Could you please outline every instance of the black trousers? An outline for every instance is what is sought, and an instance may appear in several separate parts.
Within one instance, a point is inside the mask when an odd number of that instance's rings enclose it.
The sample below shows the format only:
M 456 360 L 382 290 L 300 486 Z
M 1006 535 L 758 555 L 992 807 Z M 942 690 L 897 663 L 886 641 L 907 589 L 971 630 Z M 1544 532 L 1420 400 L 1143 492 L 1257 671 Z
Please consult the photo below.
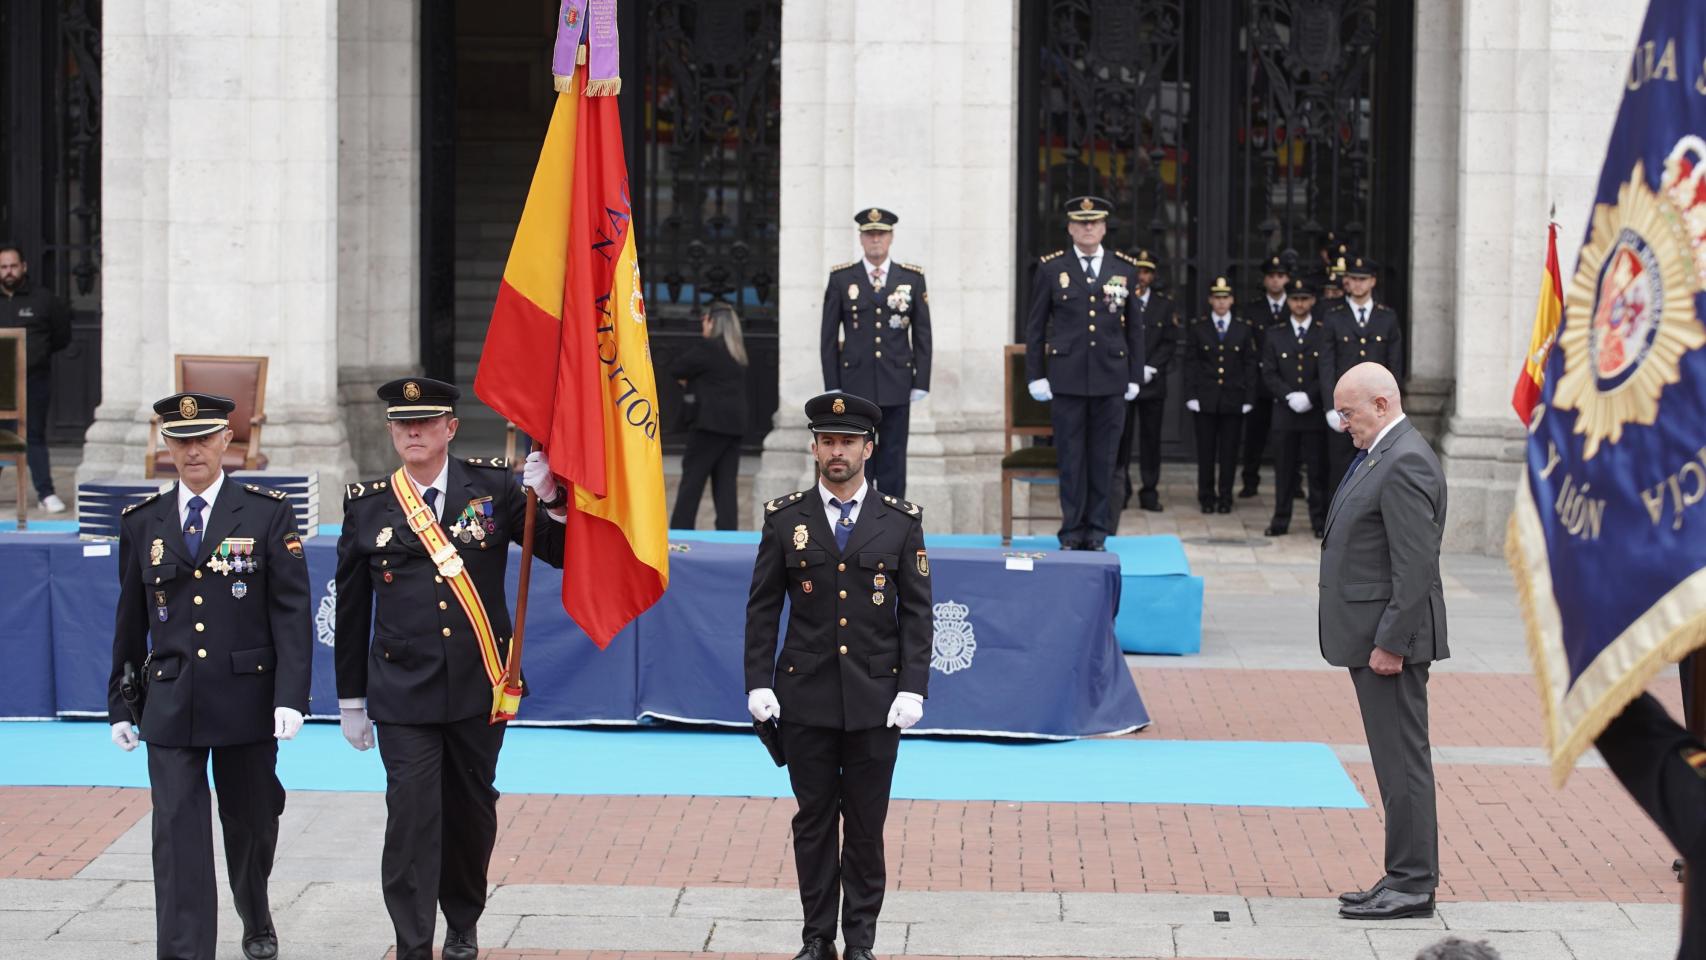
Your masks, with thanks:
M 1329 504 L 1335 495 L 1339 485 L 1343 480 L 1356 453 L 1356 448 L 1349 432 L 1334 431 L 1329 428 L 1325 435 L 1328 460 L 1328 487 L 1327 494 Z
M 51 394 L 51 369 L 29 370 L 26 376 L 26 423 L 25 427 L 26 457 L 31 482 L 39 499 L 55 493 L 46 434 Z M 16 421 L 4 421 L 8 429 L 16 429 Z
M 276 775 L 277 740 L 221 747 L 175 747 L 147 744 L 146 752 L 152 803 L 152 855 L 156 905 L 157 955 L 161 960 L 215 960 L 218 910 L 211 823 L 211 803 L 207 774 L 211 754 L 213 780 L 218 796 L 229 882 L 245 936 L 273 929 L 268 896 L 268 882 L 276 850 L 279 818 L 285 806 L 285 792 Z
M 1405 893 L 1432 893 L 1437 886 L 1439 869 L 1436 794 L 1429 735 L 1427 688 L 1430 663 L 1406 663 L 1398 675 L 1382 677 L 1367 666 L 1349 668 L 1365 730 L 1384 813 L 1386 886 Z
M 1203 412 L 1194 414 L 1198 468 L 1198 500 L 1205 506 L 1231 503 L 1238 457 L 1242 423 L 1244 415 L 1237 412 L 1224 413 Z
M 387 819 L 381 865 L 383 897 L 395 929 L 398 960 L 430 960 L 437 910 L 441 907 L 450 930 L 473 934 L 486 903 L 488 865 L 497 833 L 495 771 L 506 724 L 490 725 L 484 715 L 450 723 L 421 725 L 379 724 L 378 746 L 387 774 Z
M 838 901 L 841 908 L 841 929 L 846 947 L 872 947 L 886 883 L 883 832 L 900 735 L 899 729 L 884 727 L 853 731 L 784 723 L 780 723 L 789 776 L 799 809 L 792 822 L 797 874 L 804 914 L 803 941 L 818 937 L 834 942 Z M 838 848 L 838 833 L 845 836 Z
M 868 478 L 877 481 L 876 486 L 882 493 L 904 499 L 907 475 L 907 452 L 910 412 L 910 403 L 881 407 L 882 419 L 878 427 L 878 441 L 867 465 Z
M 1259 485 L 1261 463 L 1266 450 L 1271 428 L 1272 414 L 1272 400 L 1265 391 L 1260 392 L 1251 412 L 1244 416 L 1242 455 L 1242 478 L 1245 488 L 1256 489 Z
M 1274 432 L 1276 500 L 1273 524 L 1283 529 L 1289 525 L 1292 516 L 1295 493 L 1302 481 L 1300 474 L 1307 472 L 1307 506 L 1312 529 L 1324 528 L 1329 499 L 1326 491 L 1330 467 L 1327 461 L 1323 428 L 1306 430 L 1282 430 Z
M 711 481 L 715 513 L 715 525 L 718 530 L 738 530 L 737 501 L 737 480 L 742 436 L 695 429 L 691 431 L 683 458 L 682 476 L 670 522 L 671 528 L 689 530 L 694 528 L 698 508 L 707 478 Z
M 1102 540 L 1116 532 L 1117 514 L 1110 501 L 1125 400 L 1118 394 L 1109 396 L 1056 395 L 1050 404 L 1055 446 L 1059 465 L 1060 499 L 1062 518 L 1059 536 L 1062 542 L 1088 543 Z
M 1165 396 L 1146 398 L 1141 393 L 1139 398 L 1126 404 L 1124 424 L 1116 459 L 1116 470 L 1123 483 L 1122 498 L 1129 500 L 1133 488 L 1130 471 L 1135 438 L 1139 463 L 1140 482 L 1139 493 L 1146 495 L 1156 495 L 1159 477 L 1162 428 L 1166 405 Z

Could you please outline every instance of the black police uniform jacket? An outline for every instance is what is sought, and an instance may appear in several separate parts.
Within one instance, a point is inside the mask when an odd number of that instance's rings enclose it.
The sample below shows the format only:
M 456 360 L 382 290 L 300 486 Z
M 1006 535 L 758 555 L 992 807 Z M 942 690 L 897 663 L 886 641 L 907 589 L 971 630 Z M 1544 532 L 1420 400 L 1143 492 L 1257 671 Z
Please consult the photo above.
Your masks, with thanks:
M 152 745 L 180 747 L 215 747 L 266 741 L 272 737 L 276 706 L 308 713 L 313 637 L 308 570 L 291 505 L 280 492 L 226 477 L 208 515 L 200 549 L 192 557 L 181 534 L 176 486 L 127 509 L 121 519 L 119 543 L 120 595 L 116 614 L 112 674 L 109 684 L 109 722 L 132 720 L 119 690 L 125 662 L 142 671 L 150 649 L 147 698 L 138 734 Z M 223 574 L 207 564 L 226 538 L 252 539 L 253 572 Z
M 1242 313 L 1256 333 L 1256 345 L 1258 360 L 1264 356 L 1267 340 L 1277 332 L 1289 330 L 1290 312 L 1283 302 L 1276 316 L 1265 290 L 1261 290 L 1243 309 Z M 1259 403 L 1272 396 L 1269 386 L 1263 378 L 1258 385 Z
M 1124 395 L 1129 383 L 1142 384 L 1145 348 L 1142 318 L 1136 298 L 1128 293 L 1121 304 L 1108 295 L 1107 288 L 1123 284 L 1127 291 L 1137 291 L 1136 265 L 1129 255 L 1105 248 L 1097 280 L 1092 284 L 1085 275 L 1075 249 L 1055 251 L 1041 258 L 1034 275 L 1026 329 L 1026 380 L 1048 379 L 1051 392 L 1057 395 L 1094 396 Z
M 1276 431 L 1320 431 L 1326 429 L 1325 414 L 1330 405 L 1322 401 L 1320 372 L 1322 356 L 1331 346 L 1326 330 L 1320 320 L 1313 320 L 1300 343 L 1288 318 L 1286 324 L 1268 329 L 1261 362 L 1261 376 L 1273 403 L 1272 429 Z M 1307 412 L 1300 414 L 1292 410 L 1286 399 L 1292 393 L 1300 391 L 1308 395 L 1311 406 Z
M 932 349 L 929 303 L 923 269 L 916 265 L 899 263 L 891 259 L 887 263 L 882 290 L 873 287 L 864 260 L 838 266 L 831 271 L 824 299 L 820 344 L 825 389 L 852 393 L 885 407 L 910 403 L 911 389 L 928 390 L 930 386 Z
M 1372 305 L 1366 326 L 1359 328 L 1350 299 L 1336 299 L 1324 312 L 1320 320 L 1330 336 L 1333 348 L 1324 352 L 1320 375 L 1324 396 L 1330 401 L 1339 378 L 1351 368 L 1362 362 L 1377 362 L 1388 368 L 1398 382 L 1403 383 L 1404 367 L 1402 333 L 1396 313 L 1390 307 L 1377 303 Z
M 374 721 L 413 724 L 448 723 L 490 713 L 493 689 L 484 669 L 473 628 L 448 583 L 441 578 L 421 539 L 411 530 L 387 477 L 347 486 L 343 530 L 338 547 L 335 653 L 337 697 L 366 697 L 368 714 Z M 501 657 L 507 657 L 512 628 L 504 587 L 510 542 L 522 540 L 527 498 L 503 459 L 449 460 L 441 525 L 461 556 L 489 617 Z M 481 540 L 463 543 L 448 531 L 472 499 L 491 497 L 494 529 Z M 540 509 L 535 523 L 534 554 L 554 566 L 562 567 L 565 528 Z
M 1167 390 L 1167 371 L 1176 354 L 1182 330 L 1175 305 L 1168 297 L 1152 291 L 1146 305 L 1132 298 L 1141 321 L 1144 347 L 1142 365 L 1154 367 L 1157 371 L 1155 377 L 1147 383 L 1137 380 L 1141 385 L 1140 400 L 1156 400 L 1165 398 Z
M 1259 377 L 1259 361 L 1256 331 L 1246 320 L 1232 314 L 1224 339 L 1219 338 L 1212 315 L 1196 318 L 1186 329 L 1183 346 L 1183 383 L 1186 400 L 1197 399 L 1202 413 L 1239 413 L 1243 405 L 1256 403 Z
M 780 704 L 782 722 L 835 729 L 858 730 L 882 727 L 898 691 L 926 696 L 933 635 L 932 592 L 919 506 L 869 490 L 844 551 L 838 549 L 817 488 L 767 502 L 747 611 L 745 634 L 745 679 L 747 689 L 772 688 Z M 784 598 L 790 604 L 787 631 L 779 656 L 776 646 Z

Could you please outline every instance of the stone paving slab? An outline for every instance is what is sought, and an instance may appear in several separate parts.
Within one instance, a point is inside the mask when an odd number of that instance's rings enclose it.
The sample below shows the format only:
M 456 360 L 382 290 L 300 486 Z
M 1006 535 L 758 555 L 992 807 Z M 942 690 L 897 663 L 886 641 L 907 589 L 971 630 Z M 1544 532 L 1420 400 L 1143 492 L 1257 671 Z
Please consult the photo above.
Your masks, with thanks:
M 1066 922 L 1128 923 L 1138 925 L 1206 923 L 1222 922 L 1238 926 L 1248 926 L 1254 923 L 1248 900 L 1239 896 L 1178 894 L 1164 895 L 1070 893 L 1062 895 L 1062 919 Z M 1216 921 L 1215 912 L 1225 912 L 1226 921 Z
M 993 918 L 968 918 L 960 920 L 913 924 L 909 930 L 906 947 L 907 952 L 928 955 L 952 955 L 966 952 L 1021 955 L 1063 955 L 1093 957 L 1166 956 L 1175 954 L 1172 928 L 1164 924 L 1141 925 L 1100 923 L 1022 923 Z
M 800 948 L 802 921 L 797 914 L 792 920 L 716 920 L 706 941 L 707 949 L 722 952 L 782 953 L 790 956 Z M 886 916 L 878 927 L 873 952 L 880 956 L 901 954 L 906 948 L 910 925 L 902 923 L 889 923 Z
M 695 951 L 704 949 L 712 934 L 712 920 L 698 918 L 641 917 L 584 917 L 549 915 L 523 916 L 507 939 L 490 941 L 512 947 L 567 947 L 604 950 L 623 950 Z M 484 918 L 481 924 L 482 941 L 486 940 Z M 798 926 L 791 942 L 798 942 Z

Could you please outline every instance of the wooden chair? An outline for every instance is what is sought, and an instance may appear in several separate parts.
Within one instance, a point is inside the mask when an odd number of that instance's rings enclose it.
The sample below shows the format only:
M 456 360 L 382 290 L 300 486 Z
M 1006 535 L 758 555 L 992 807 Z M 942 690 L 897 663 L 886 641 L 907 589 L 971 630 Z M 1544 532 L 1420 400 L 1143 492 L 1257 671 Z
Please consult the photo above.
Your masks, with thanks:
M 30 491 L 26 453 L 27 406 L 26 399 L 27 359 L 25 330 L 19 328 L 0 328 L 0 421 L 15 421 L 16 431 L 0 429 L 0 465 L 9 457 L 16 476 L 17 498 L 17 530 L 27 529 L 28 496 Z
M 268 358 L 257 356 L 180 355 L 174 356 L 176 390 L 204 393 L 231 398 L 236 405 L 229 418 L 234 437 L 223 458 L 222 467 L 228 471 L 265 470 L 269 462 L 261 449 L 262 428 L 266 421 L 265 398 Z M 150 444 L 144 466 L 146 478 L 175 473 L 175 466 L 160 443 L 159 418 L 154 416 L 151 423 Z
M 1052 423 L 1048 406 L 1032 398 L 1028 392 L 1025 368 L 1025 345 L 1005 345 L 1004 454 L 1001 463 L 1001 501 L 1002 545 L 1011 545 L 1014 520 L 1052 519 L 1050 515 L 1014 516 L 1013 511 L 1013 482 L 1035 483 L 1059 479 L 1057 452 L 1053 446 L 1024 445 L 1027 438 L 1052 437 Z M 1022 445 L 1015 448 L 1015 439 Z

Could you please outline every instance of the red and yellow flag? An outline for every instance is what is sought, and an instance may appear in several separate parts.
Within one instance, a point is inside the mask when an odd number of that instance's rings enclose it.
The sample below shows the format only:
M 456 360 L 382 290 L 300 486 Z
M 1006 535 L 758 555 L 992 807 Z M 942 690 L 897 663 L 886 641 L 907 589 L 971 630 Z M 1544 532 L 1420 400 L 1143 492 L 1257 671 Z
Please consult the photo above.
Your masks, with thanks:
M 1556 244 L 1557 223 L 1549 225 L 1545 269 L 1527 353 L 1513 392 L 1512 405 L 1525 426 L 1529 425 L 1532 412 L 1541 399 L 1547 357 L 1555 340 L 1562 315 L 1562 291 Z
M 565 610 L 601 648 L 663 594 L 668 584 L 667 524 L 657 402 L 616 97 L 586 95 L 587 71 L 578 71 L 558 98 L 499 291 L 475 383 L 476 395 L 540 443 L 553 472 L 570 490 L 562 597 Z

